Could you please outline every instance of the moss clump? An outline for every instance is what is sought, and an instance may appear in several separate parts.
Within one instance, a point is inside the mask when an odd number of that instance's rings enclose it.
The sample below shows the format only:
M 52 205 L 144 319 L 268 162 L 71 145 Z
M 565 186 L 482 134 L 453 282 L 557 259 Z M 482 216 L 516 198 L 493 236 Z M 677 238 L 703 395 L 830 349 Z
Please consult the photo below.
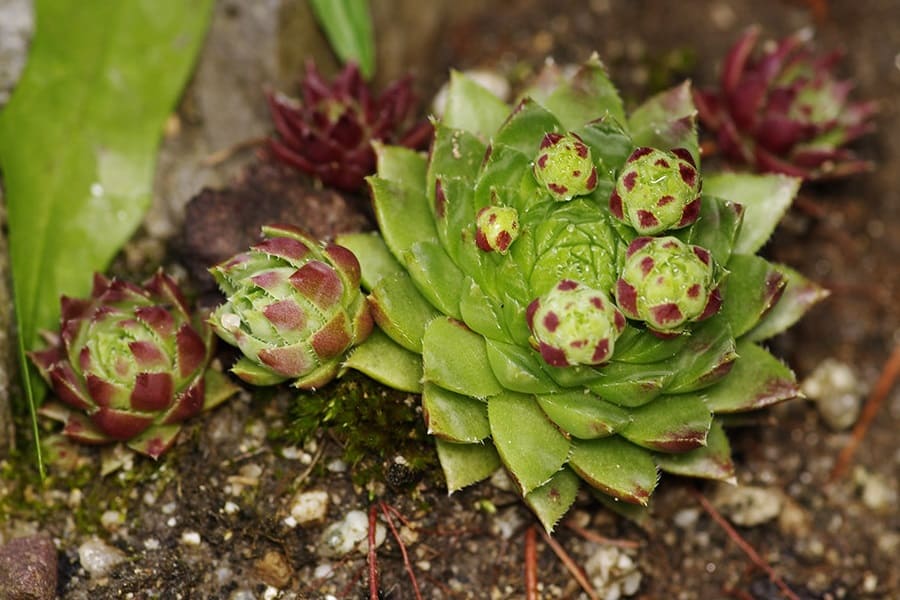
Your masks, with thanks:
M 325 432 L 342 446 L 342 459 L 351 467 L 353 483 L 364 486 L 373 481 L 384 481 L 395 458 L 402 455 L 407 467 L 414 472 L 439 472 L 436 453 L 426 431 L 418 396 L 389 389 L 356 372 L 349 372 L 346 376 L 313 394 L 301 395 L 290 410 L 288 425 L 275 436 L 285 443 L 300 444 L 313 437 Z

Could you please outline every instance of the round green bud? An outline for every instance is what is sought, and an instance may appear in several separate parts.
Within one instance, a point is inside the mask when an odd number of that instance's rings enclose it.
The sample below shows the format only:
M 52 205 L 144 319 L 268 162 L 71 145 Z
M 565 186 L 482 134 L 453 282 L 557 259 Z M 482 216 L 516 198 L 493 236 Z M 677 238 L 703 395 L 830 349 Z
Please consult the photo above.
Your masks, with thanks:
M 699 215 L 701 206 L 700 191 L 700 178 L 691 154 L 684 148 L 675 149 L 671 152 L 644 147 L 635 150 L 628 159 L 622 169 L 610 198 L 610 210 L 615 217 L 629 225 L 642 235 L 652 235 L 672 229 L 682 228 L 695 222 Z
M 537 181 L 545 187 L 555 200 L 564 201 L 592 192 L 597 186 L 598 175 L 589 148 L 580 137 L 573 133 L 565 134 L 547 133 L 542 140 L 540 150 L 534 162 L 533 172 Z
M 598 365 L 607 362 L 613 355 L 615 342 L 625 327 L 625 317 L 608 298 L 606 293 L 590 288 L 570 279 L 564 279 L 548 292 L 531 302 L 526 311 L 527 322 L 532 334 L 531 343 L 549 365 L 559 367 L 574 365 Z
M 486 206 L 479 211 L 476 218 L 476 245 L 485 252 L 495 251 L 503 255 L 507 253 L 510 246 L 519 235 L 519 228 L 518 213 L 515 208 L 504 206 Z
M 718 288 L 715 265 L 708 251 L 702 247 L 686 244 L 673 237 L 639 237 L 632 241 L 627 250 L 625 262 L 616 286 L 615 295 L 618 306 L 628 318 L 645 321 L 651 330 L 659 334 L 668 335 L 679 334 L 684 330 L 687 323 L 708 318 L 718 311 L 722 300 Z

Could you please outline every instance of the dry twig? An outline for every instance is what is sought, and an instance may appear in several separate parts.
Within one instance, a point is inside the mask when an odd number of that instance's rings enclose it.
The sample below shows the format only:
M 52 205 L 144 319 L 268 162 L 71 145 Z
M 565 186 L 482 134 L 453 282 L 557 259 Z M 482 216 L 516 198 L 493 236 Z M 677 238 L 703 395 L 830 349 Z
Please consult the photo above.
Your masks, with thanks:
M 554 552 L 591 600 L 598 600 L 597 594 L 584 572 L 575 562 L 562 546 L 545 531 L 540 529 L 544 539 Z
M 524 566 L 525 588 L 526 600 L 538 600 L 537 560 L 536 541 L 536 526 L 532 525 L 525 530 L 524 547 Z
M 628 549 L 635 549 L 640 548 L 640 542 L 635 541 L 610 538 L 585 529 L 577 525 L 569 520 L 562 524 L 583 538 L 589 541 L 604 545 Z
M 881 374 L 875 386 L 867 399 L 861 415 L 854 427 L 850 441 L 840 452 L 829 478 L 829 484 L 839 479 L 847 470 L 858 447 L 864 438 L 871 424 L 900 375 L 900 343 L 895 348 L 882 369 Z
M 409 559 L 406 547 L 400 536 L 398 531 L 395 526 L 391 513 L 392 512 L 398 516 L 402 521 L 406 521 L 395 508 L 388 505 L 381 500 L 380 507 L 393 536 L 397 542 L 402 555 L 405 569 L 407 572 L 411 582 L 415 596 L 417 600 L 422 600 L 422 598 L 418 584 Z
M 782 592 L 783 596 L 789 600 L 799 600 L 798 596 L 792 591 L 774 570 L 719 512 L 712 505 L 701 492 L 692 488 L 691 491 L 703 508 L 723 529 L 729 537 L 748 557 L 756 566 L 762 569 Z

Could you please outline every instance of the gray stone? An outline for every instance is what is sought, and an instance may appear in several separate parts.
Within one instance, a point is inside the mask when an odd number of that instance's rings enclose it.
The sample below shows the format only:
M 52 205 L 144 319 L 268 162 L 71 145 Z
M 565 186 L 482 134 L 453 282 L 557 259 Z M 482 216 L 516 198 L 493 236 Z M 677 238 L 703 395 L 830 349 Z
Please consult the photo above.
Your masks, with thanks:
M 14 539 L 0 547 L 0 600 L 51 600 L 56 597 L 57 577 L 57 551 L 49 535 L 44 533 Z

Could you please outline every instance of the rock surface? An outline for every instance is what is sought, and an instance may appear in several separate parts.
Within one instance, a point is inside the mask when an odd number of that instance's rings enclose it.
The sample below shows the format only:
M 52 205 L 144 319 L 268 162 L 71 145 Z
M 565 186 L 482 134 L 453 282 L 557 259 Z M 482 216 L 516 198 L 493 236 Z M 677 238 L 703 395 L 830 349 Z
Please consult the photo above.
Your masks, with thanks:
M 14 539 L 0 547 L 0 600 L 51 600 L 56 597 L 57 577 L 57 552 L 52 540 L 48 534 L 37 534 Z

